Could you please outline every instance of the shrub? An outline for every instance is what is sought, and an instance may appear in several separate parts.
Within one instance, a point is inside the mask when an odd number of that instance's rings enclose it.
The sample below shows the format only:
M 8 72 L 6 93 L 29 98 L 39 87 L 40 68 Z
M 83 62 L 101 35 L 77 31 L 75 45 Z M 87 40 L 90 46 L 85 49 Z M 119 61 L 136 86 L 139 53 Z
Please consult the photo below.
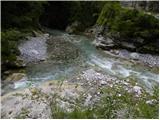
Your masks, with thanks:
M 19 39 L 23 39 L 26 34 L 23 33 L 17 30 L 13 29 L 8 29 L 10 30 L 2 31 L 1 34 L 1 45 L 2 43 L 1 49 L 2 57 L 2 61 L 5 60 L 14 60 L 16 59 L 16 55 L 19 53 L 18 50 L 17 46 L 18 42 Z

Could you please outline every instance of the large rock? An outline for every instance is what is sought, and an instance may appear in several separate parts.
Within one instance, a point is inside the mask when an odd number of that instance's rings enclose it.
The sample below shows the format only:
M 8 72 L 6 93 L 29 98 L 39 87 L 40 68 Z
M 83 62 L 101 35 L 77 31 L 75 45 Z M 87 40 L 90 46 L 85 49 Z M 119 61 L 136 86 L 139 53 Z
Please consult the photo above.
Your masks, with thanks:
M 103 26 L 96 25 L 92 26 L 92 27 L 85 30 L 86 35 L 87 34 L 91 34 L 97 36 L 97 35 L 102 33 L 105 27 Z
M 83 28 L 83 26 L 80 22 L 76 21 L 71 24 L 72 25 L 67 26 L 66 31 L 67 32 L 71 34 L 72 33 L 76 33 L 82 30 Z
M 119 43 L 121 47 L 129 50 L 135 50 L 136 48 L 134 44 L 133 43 L 125 42 L 121 42 Z
M 137 53 L 131 53 L 130 56 L 132 59 L 137 60 L 139 59 L 139 54 Z
M 112 49 L 110 48 L 115 48 L 115 44 L 114 44 L 113 40 L 107 37 L 108 38 L 104 38 L 102 35 L 98 35 L 100 36 L 97 36 L 95 40 L 94 39 L 93 43 L 97 48 L 101 48 L 107 50 Z
M 27 80 L 26 74 L 22 73 L 14 73 L 12 74 L 8 77 L 5 79 L 8 81 L 14 81 Z

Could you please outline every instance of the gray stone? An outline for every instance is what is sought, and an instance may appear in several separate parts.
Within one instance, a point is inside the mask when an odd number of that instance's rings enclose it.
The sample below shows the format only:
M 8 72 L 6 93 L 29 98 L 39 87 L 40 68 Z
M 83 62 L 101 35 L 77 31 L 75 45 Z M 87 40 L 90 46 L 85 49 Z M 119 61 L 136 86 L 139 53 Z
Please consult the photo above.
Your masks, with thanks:
M 23 81 L 27 80 L 27 78 L 26 74 L 22 73 L 14 73 L 5 79 L 8 81 L 19 81 L 22 80 L 20 81 L 24 80 Z
M 137 53 L 131 53 L 130 56 L 132 59 L 137 60 L 139 59 L 139 54 Z
M 101 85 L 106 85 L 108 83 L 106 81 L 102 80 L 100 82 Z
M 136 48 L 132 43 L 124 42 L 120 42 L 120 45 L 125 48 L 129 49 L 133 49 L 132 50 Z
M 134 86 L 133 88 L 133 92 L 137 94 L 138 96 L 142 94 L 142 88 L 138 86 Z
M 154 99 L 146 101 L 146 104 L 148 104 L 152 105 L 156 103 L 158 101 Z
M 88 94 L 86 99 L 84 105 L 87 106 L 91 104 L 91 100 L 92 96 L 89 94 Z

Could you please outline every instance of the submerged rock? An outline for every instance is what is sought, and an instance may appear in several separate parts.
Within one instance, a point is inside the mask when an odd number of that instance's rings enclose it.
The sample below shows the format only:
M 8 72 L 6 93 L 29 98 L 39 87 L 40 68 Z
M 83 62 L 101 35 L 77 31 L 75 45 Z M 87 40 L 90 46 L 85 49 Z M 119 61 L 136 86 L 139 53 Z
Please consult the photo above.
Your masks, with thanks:
M 19 80 L 23 81 L 21 80 L 26 81 L 27 79 L 27 78 L 26 74 L 22 73 L 14 73 L 5 79 L 8 81 L 21 81 Z

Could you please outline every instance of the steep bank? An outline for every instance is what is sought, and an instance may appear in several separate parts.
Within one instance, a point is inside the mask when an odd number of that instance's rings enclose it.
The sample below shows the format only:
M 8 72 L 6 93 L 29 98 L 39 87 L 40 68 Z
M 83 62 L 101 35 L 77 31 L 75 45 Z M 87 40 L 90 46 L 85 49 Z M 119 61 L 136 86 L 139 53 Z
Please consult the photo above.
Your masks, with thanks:
M 159 48 L 158 41 L 159 43 L 158 33 L 159 35 L 159 27 L 158 19 L 152 14 L 148 14 L 140 10 L 134 9 L 123 8 L 119 3 L 111 4 L 113 3 L 106 3 L 103 8 L 99 17 L 97 20 L 97 25 L 99 26 L 95 26 L 95 30 L 93 31 L 97 31 L 96 36 L 97 36 L 96 40 L 100 43 L 99 47 L 103 49 L 108 49 L 112 48 L 119 49 L 119 48 L 123 49 L 127 49 L 134 52 L 157 54 L 158 54 Z M 111 43 L 108 41 L 112 41 Z

